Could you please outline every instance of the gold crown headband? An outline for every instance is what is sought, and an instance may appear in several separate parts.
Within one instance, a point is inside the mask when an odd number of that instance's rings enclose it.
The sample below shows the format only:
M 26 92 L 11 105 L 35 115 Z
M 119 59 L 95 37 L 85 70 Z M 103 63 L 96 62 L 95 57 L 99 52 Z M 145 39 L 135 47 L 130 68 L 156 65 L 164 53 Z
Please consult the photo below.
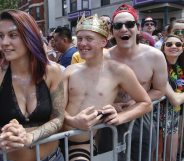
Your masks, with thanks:
M 109 30 L 107 22 L 106 22 L 103 20 L 99 18 L 98 17 L 96 13 L 94 16 L 86 17 L 86 19 L 84 13 L 81 18 L 77 24 L 76 28 L 76 32 L 80 31 L 81 30 L 87 30 L 96 32 L 106 37 L 107 38 L 109 34 Z

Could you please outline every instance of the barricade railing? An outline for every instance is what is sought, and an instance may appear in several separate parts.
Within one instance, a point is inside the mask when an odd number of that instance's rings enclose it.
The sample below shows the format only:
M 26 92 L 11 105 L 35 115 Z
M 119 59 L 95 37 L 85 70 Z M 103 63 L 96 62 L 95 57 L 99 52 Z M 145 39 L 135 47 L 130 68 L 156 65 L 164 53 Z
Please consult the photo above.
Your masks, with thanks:
M 172 115 L 171 128 L 172 133 L 170 134 L 171 138 L 171 141 L 169 145 L 170 149 L 168 153 L 168 136 L 167 132 L 168 118 L 168 107 L 171 106 L 165 96 L 160 99 L 155 101 L 153 101 L 153 110 L 149 113 L 150 119 L 150 123 L 149 128 L 150 126 L 149 137 L 149 156 L 148 161 L 183 161 L 184 159 L 182 155 L 183 147 L 183 139 L 184 119 L 184 105 L 182 105 L 182 116 L 181 114 L 182 119 L 180 121 L 178 117 L 179 122 L 181 125 L 178 132 L 180 137 L 179 138 L 178 154 L 179 158 L 171 156 L 173 149 L 173 145 L 175 145 L 175 143 L 173 139 L 174 131 L 173 133 L 174 121 L 174 113 L 172 110 L 171 117 Z M 141 119 L 140 131 L 139 148 L 139 161 L 142 161 L 142 144 L 144 130 L 143 125 L 143 121 L 145 117 L 144 115 Z M 158 147 L 162 145 L 163 143 L 163 149 Z M 154 132 L 152 131 L 156 131 L 156 136 L 154 136 Z M 163 134 L 161 135 L 160 133 L 162 130 Z M 156 139 L 156 141 L 154 142 L 152 141 Z M 163 142 L 160 141 L 163 139 Z M 154 146 L 155 143 L 155 149 Z M 165 122 L 164 124 L 162 123 Z M 169 155 L 169 160 L 168 158 Z
M 39 150 L 40 148 L 40 144 L 41 144 L 61 139 L 64 139 L 65 145 L 65 161 L 69 161 L 68 146 L 68 141 L 69 137 L 84 134 L 89 133 L 90 137 L 90 151 L 91 161 L 103 161 L 101 160 L 110 161 L 117 161 L 118 159 L 118 153 L 123 152 L 121 151 L 126 152 L 126 161 L 130 161 L 131 159 L 131 145 L 132 131 L 134 123 L 134 121 L 130 121 L 128 129 L 124 134 L 124 136 L 119 136 L 123 138 L 123 142 L 119 143 L 118 142 L 118 135 L 117 128 L 114 126 L 104 124 L 100 124 L 93 127 L 88 131 L 76 130 L 72 130 L 56 134 L 37 142 L 35 145 L 36 149 L 36 155 L 37 161 L 40 161 L 40 154 Z M 165 126 L 165 132 L 167 131 L 168 109 L 169 106 L 171 106 L 165 96 L 160 99 L 153 102 L 154 109 L 148 114 L 151 118 L 149 128 L 150 126 L 149 133 L 149 156 L 148 161 L 174 161 L 171 157 L 172 148 L 173 142 L 170 143 L 170 151 L 169 153 L 170 155 L 168 160 L 167 141 L 167 132 L 160 136 L 160 128 L 161 130 L 160 124 L 163 122 L 160 122 L 161 112 L 164 108 L 165 114 L 166 123 Z M 112 134 L 113 134 L 111 139 L 113 140 L 112 150 L 99 154 L 95 156 L 93 154 L 93 143 L 94 137 L 93 132 L 97 130 L 103 129 L 104 128 L 109 128 L 112 130 Z M 176 161 L 182 161 L 182 152 L 184 148 L 183 147 L 183 139 L 184 131 L 183 133 L 184 125 L 184 106 L 183 104 L 182 113 L 182 117 L 181 122 L 180 120 L 181 125 L 179 133 L 180 137 L 179 136 L 178 155 L 179 153 L 178 158 Z M 139 147 L 137 150 L 139 154 L 139 158 L 136 160 L 142 161 L 142 153 L 143 135 L 144 131 L 143 124 L 145 117 L 146 116 L 144 116 L 140 118 L 140 130 L 139 143 Z M 162 138 L 163 138 L 163 149 L 161 155 L 159 145 Z M 6 151 L 0 151 L 3 155 L 3 161 L 7 161 Z M 155 142 L 152 141 L 154 137 L 157 138 Z M 171 138 L 173 137 L 173 133 L 172 131 Z M 154 134 L 154 131 L 156 131 L 156 134 Z M 153 148 L 155 144 L 155 148 L 153 150 Z M 172 118 L 173 116 L 175 114 L 172 114 Z M 171 122 L 172 126 L 173 128 L 173 122 L 172 124 Z
M 167 99 L 166 98 L 165 96 L 161 98 L 161 99 L 153 101 L 153 110 L 151 112 L 151 126 L 153 123 L 153 119 L 154 115 L 153 114 L 156 107 L 157 111 L 156 120 L 155 126 L 156 134 L 156 149 L 155 154 L 152 154 L 155 155 L 155 159 L 155 161 L 158 161 L 159 157 L 158 158 L 159 150 L 159 140 L 160 140 L 159 136 L 160 122 L 159 124 L 160 120 L 160 114 L 161 102 Z M 150 152 L 149 150 L 149 157 L 150 155 L 149 160 L 149 161 L 154 160 L 154 159 L 151 158 L 152 156 L 151 154 L 153 150 L 152 151 L 151 146 L 149 148 Z M 151 145 L 153 144 L 151 140 L 152 140 L 152 138 L 150 135 L 150 143 Z M 168 104 L 168 101 L 167 102 Z M 152 129 L 152 126 L 151 127 Z
M 103 161 L 101 160 L 110 161 L 117 161 L 118 159 L 118 153 L 125 150 L 127 146 L 127 143 L 125 142 L 121 143 L 123 144 L 118 144 L 118 136 L 117 129 L 115 126 L 103 124 L 99 124 L 91 128 L 91 130 L 87 131 L 77 130 L 77 129 L 59 133 L 55 134 L 37 142 L 32 146 L 35 146 L 36 148 L 36 157 L 37 161 L 40 161 L 40 145 L 46 143 L 62 139 L 64 139 L 65 145 L 65 161 L 69 161 L 68 144 L 69 137 L 75 136 L 78 135 L 85 134 L 89 133 L 90 137 L 90 153 L 91 161 Z M 110 128 L 112 132 L 113 147 L 112 150 L 105 153 L 99 154 L 95 156 L 93 154 L 93 145 L 94 137 L 93 132 L 103 128 Z M 133 125 L 134 121 L 130 122 L 129 130 L 126 133 L 124 137 L 128 136 L 128 144 L 130 144 L 131 140 L 131 132 Z M 3 156 L 3 161 L 8 161 L 6 151 L 2 151 L 2 149 L 0 152 Z M 129 154 L 130 152 L 130 147 L 129 149 Z

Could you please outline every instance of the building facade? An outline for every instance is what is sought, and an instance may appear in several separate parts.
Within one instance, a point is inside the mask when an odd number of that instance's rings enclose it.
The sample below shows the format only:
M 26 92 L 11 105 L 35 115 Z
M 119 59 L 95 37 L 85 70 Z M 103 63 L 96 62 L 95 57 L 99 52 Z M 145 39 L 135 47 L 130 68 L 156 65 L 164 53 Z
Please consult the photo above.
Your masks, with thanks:
M 44 33 L 48 30 L 46 27 L 45 20 L 46 22 L 45 17 L 45 11 L 44 0 L 21 0 L 18 6 L 19 6 L 19 9 L 28 13 L 32 15 L 35 19 L 41 31 Z
M 77 21 L 84 11 L 86 13 L 84 14 L 88 16 L 96 13 L 100 16 L 103 15 L 107 15 L 111 16 L 113 11 L 121 4 L 124 3 L 132 5 L 137 9 L 139 16 L 140 23 L 142 19 L 148 16 L 150 16 L 156 19 L 159 28 L 161 28 L 165 25 L 170 23 L 172 20 L 180 18 L 184 18 L 184 1 L 182 0 L 48 0 L 48 29 L 52 29 L 58 26 L 66 26 L 72 29 L 74 35 L 75 33 L 75 28 Z
M 103 15 L 108 15 L 111 17 L 112 13 L 120 4 L 124 3 L 129 4 L 133 6 L 137 9 L 139 16 L 139 22 L 141 22 L 145 17 L 150 16 L 157 20 L 158 28 L 161 28 L 166 25 L 170 23 L 173 19 L 184 18 L 184 0 L 21 0 L 19 5 L 19 9 L 27 12 L 31 14 L 35 19 L 43 33 L 46 34 L 51 31 L 58 26 L 66 26 L 70 28 L 75 35 L 75 27 L 78 20 L 84 12 L 87 17 L 96 13 L 100 16 Z
M 88 16 L 92 15 L 96 13 L 100 16 L 101 15 L 107 15 L 111 16 L 112 12 L 122 3 L 122 0 L 48 0 L 48 15 L 49 19 L 48 24 L 48 29 L 52 29 L 58 26 L 66 26 L 70 28 L 71 28 L 73 34 L 75 34 L 75 27 L 79 18 L 85 11 L 85 15 Z M 124 0 L 124 2 L 128 4 L 132 4 L 132 1 L 130 0 Z
M 150 16 L 154 18 L 157 22 L 157 28 L 160 29 L 165 26 L 171 23 L 171 21 L 172 21 L 176 19 L 184 18 L 184 1 L 182 0 L 133 0 L 132 4 L 139 12 L 140 21 L 144 18 L 148 16 Z

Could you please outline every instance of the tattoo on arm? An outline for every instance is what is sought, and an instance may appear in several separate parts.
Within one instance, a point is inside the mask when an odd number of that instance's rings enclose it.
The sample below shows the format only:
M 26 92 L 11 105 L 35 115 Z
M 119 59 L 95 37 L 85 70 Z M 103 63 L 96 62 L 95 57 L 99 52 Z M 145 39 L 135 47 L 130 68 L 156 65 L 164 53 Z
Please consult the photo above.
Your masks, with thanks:
M 33 135 L 33 143 L 39 140 L 47 137 L 57 132 L 61 129 L 62 124 L 63 126 L 64 116 L 64 95 L 63 82 L 60 82 L 57 88 L 53 91 L 52 91 L 50 95 L 51 95 L 52 104 L 53 108 L 51 116 L 51 120 L 43 125 L 39 127 L 31 132 Z

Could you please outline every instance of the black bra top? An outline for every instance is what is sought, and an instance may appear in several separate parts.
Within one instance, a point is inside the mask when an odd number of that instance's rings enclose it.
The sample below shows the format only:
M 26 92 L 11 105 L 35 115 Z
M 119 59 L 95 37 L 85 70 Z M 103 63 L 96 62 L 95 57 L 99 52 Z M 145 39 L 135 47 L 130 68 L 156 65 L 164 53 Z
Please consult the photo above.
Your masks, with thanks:
M 5 75 L 1 85 L 0 88 L 0 127 L 2 127 L 6 124 L 10 122 L 9 121 L 13 119 L 17 119 L 21 125 L 22 124 L 25 127 L 30 127 L 39 126 L 49 121 L 52 109 L 52 106 L 50 94 L 49 90 L 44 80 L 40 81 L 36 86 L 36 92 L 37 104 L 35 110 L 28 116 L 30 117 L 25 117 L 22 113 L 19 107 L 13 86 L 12 81 L 11 70 L 9 66 Z

